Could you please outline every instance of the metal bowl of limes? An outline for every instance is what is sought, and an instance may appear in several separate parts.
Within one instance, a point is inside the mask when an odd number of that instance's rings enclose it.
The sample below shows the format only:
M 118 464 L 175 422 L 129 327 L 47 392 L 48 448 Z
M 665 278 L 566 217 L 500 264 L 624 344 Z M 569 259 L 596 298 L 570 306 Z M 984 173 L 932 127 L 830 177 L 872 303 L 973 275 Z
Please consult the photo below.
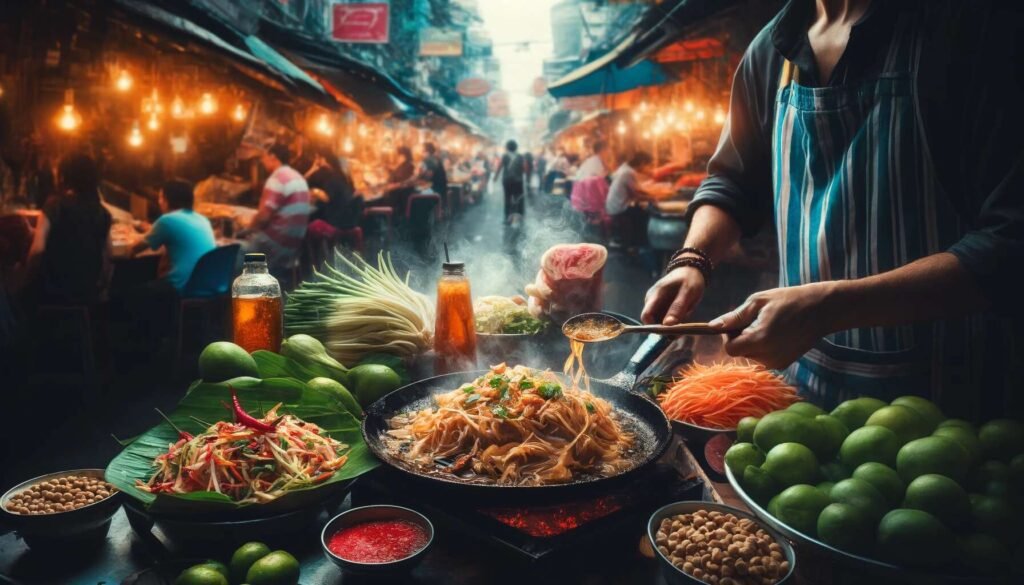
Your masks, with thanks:
M 757 518 L 796 544 L 798 550 L 805 556 L 817 556 L 825 561 L 813 564 L 822 567 L 826 567 L 847 579 L 841 582 L 866 582 L 870 579 L 883 579 L 889 582 L 911 585 L 934 585 L 944 583 L 963 585 L 978 583 L 992 583 L 991 578 L 978 576 L 957 574 L 954 570 L 932 572 L 904 567 L 839 549 L 793 528 L 777 519 L 749 495 L 726 464 L 726 477 L 738 496 Z M 849 577 L 855 577 L 856 581 L 851 581 Z

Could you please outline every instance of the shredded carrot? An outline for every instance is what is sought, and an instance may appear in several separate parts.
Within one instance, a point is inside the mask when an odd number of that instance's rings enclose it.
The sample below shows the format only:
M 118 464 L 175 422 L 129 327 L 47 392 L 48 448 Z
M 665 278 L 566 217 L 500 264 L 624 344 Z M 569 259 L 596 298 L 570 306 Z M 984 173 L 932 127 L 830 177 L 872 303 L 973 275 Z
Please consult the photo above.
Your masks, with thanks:
M 658 400 L 665 412 L 670 418 L 704 427 L 720 429 L 734 429 L 742 418 L 749 416 L 760 417 L 769 412 L 783 408 L 800 400 L 794 388 L 785 383 L 781 377 L 759 365 L 732 362 L 724 364 L 705 365 L 694 363 L 681 371 L 666 391 L 658 396 Z

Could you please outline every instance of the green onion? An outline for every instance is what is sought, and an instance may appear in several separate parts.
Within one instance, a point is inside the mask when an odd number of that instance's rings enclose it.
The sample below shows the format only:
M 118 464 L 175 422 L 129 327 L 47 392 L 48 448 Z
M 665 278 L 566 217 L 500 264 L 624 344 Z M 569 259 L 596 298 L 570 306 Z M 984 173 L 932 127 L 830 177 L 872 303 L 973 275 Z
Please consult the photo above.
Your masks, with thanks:
M 543 383 L 537 390 L 538 395 L 546 399 L 551 399 L 559 397 L 562 395 L 562 389 L 560 385 L 552 383 Z

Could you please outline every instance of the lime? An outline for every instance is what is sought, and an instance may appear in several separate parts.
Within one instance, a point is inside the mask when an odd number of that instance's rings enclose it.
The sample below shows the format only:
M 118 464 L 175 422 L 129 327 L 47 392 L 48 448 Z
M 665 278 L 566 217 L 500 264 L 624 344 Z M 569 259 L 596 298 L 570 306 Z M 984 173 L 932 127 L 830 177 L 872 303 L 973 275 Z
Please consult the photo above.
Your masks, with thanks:
M 890 509 L 883 495 L 869 483 L 861 479 L 851 478 L 837 483 L 829 493 L 830 498 L 833 503 L 843 503 L 856 508 L 873 523 L 877 523 L 886 512 Z
M 928 423 L 928 433 L 933 432 L 941 422 L 945 420 L 945 416 L 936 404 L 926 399 L 918 396 L 903 396 L 891 401 L 892 405 L 909 407 L 922 417 Z
M 214 567 L 207 564 L 199 564 L 191 567 L 182 572 L 174 582 L 174 585 L 229 585 L 227 578 Z
M 725 463 L 736 477 L 742 477 L 742 473 L 748 465 L 758 467 L 765 461 L 765 456 L 757 447 L 750 443 L 734 443 L 727 451 L 725 455 Z
M 1007 462 L 1016 455 L 1024 452 L 1024 423 L 1008 419 L 997 419 L 982 425 L 978 431 L 978 435 L 985 458 L 991 460 L 998 460 Z
M 258 560 L 271 552 L 269 547 L 265 544 L 261 542 L 251 542 L 241 545 L 233 554 L 229 563 L 231 579 L 233 583 L 240 583 L 245 582 L 247 572 L 252 565 Z
M 835 482 L 829 481 L 823 481 L 818 483 L 815 487 L 824 493 L 830 496 L 832 488 L 835 486 Z
M 971 514 L 974 531 L 988 534 L 1006 542 L 1012 543 L 1018 541 L 1015 537 L 1015 521 L 1013 508 L 1003 499 L 981 494 L 970 494 L 969 499 L 971 506 Z
M 890 508 L 895 508 L 903 501 L 906 487 L 903 481 L 895 470 L 883 464 L 875 462 L 868 462 L 857 467 L 853 473 L 853 477 L 867 482 L 882 494 Z
M 890 560 L 898 564 L 919 567 L 934 567 L 945 563 L 954 558 L 955 546 L 955 539 L 952 532 L 948 529 L 935 517 L 925 511 L 906 509 L 897 509 L 891 511 L 883 517 L 878 526 L 877 535 L 878 550 Z
M 963 419 L 957 419 L 947 419 L 939 423 L 937 429 L 955 427 L 959 427 L 968 430 L 973 434 L 976 434 L 976 430 L 973 424 Z
M 981 445 L 979 440 L 973 431 L 963 427 L 953 426 L 938 428 L 934 431 L 933 436 L 940 436 L 948 438 L 956 442 L 967 451 L 971 465 L 977 462 L 981 456 Z
M 856 507 L 845 503 L 831 503 L 822 510 L 817 520 L 817 530 L 818 538 L 824 542 L 839 549 L 854 553 L 862 553 L 870 550 L 875 536 L 876 521 L 870 518 Z
M 289 553 L 282 550 L 274 551 L 259 559 L 247 570 L 246 581 L 249 585 L 297 585 L 300 574 L 300 567 L 298 561 Z
M 843 423 L 837 417 L 822 414 L 814 418 L 818 422 L 823 432 L 823 441 L 814 450 L 821 460 L 830 460 L 834 458 L 838 452 L 843 442 L 849 434 L 849 432 Z
M 737 441 L 742 442 L 753 442 L 754 431 L 761 418 L 750 416 L 748 416 L 741 419 L 738 423 L 736 433 L 737 431 Z
M 200 376 L 204 381 L 216 383 L 242 376 L 259 377 L 257 365 L 253 357 L 241 347 L 233 343 L 224 341 L 210 343 L 202 352 L 199 357 L 198 367 Z
M 765 509 L 774 517 L 778 518 L 778 506 L 780 493 L 770 499 Z
M 930 513 L 952 529 L 957 529 L 965 525 L 971 517 L 971 507 L 967 492 L 954 481 L 946 476 L 935 474 L 925 474 L 916 478 L 907 486 L 905 498 L 903 504 L 903 508 L 922 510 Z
M 865 426 L 872 425 L 882 426 L 891 429 L 897 436 L 901 446 L 913 440 L 929 435 L 931 431 L 928 422 L 914 410 L 906 406 L 896 405 L 884 407 L 874 412 L 866 421 Z
M 828 496 L 812 485 L 799 484 L 790 487 L 779 494 L 776 506 L 776 518 L 799 532 L 811 536 L 815 536 L 817 531 L 817 520 L 820 513 L 830 502 Z
M 1010 553 L 1000 540 L 988 534 L 980 533 L 973 533 L 960 538 L 958 542 L 958 549 L 965 565 L 975 572 L 980 574 L 995 575 L 1005 572 L 1010 561 Z
M 209 559 L 201 565 L 206 566 L 213 568 L 223 575 L 227 579 L 231 578 L 230 577 L 228 566 L 221 562 L 216 560 Z
M 975 468 L 971 476 L 968 481 L 969 488 L 973 491 L 984 492 L 986 487 L 993 482 L 1005 482 L 1010 480 L 1010 466 L 1000 461 L 986 461 Z
M 914 440 L 903 446 L 898 452 L 896 469 L 903 480 L 908 483 L 923 474 L 933 473 L 946 476 L 960 483 L 963 481 L 969 464 L 969 457 L 967 451 L 951 439 L 939 436 L 932 436 Z
M 834 461 L 831 461 L 820 466 L 820 472 L 822 477 L 826 480 L 834 483 L 850 477 L 851 476 L 850 472 L 845 466 L 838 462 Z
M 831 414 L 843 422 L 849 431 L 853 431 L 865 425 L 868 418 L 876 411 L 886 406 L 886 403 L 878 399 L 870 397 L 859 397 L 859 398 L 848 400 L 840 404 L 833 410 Z
M 808 484 L 817 480 L 818 473 L 818 462 L 813 452 L 805 446 L 798 443 L 782 443 L 769 450 L 762 467 L 782 488 L 798 484 Z
M 780 488 L 767 472 L 761 468 L 749 464 L 744 470 L 742 478 L 738 478 L 746 492 L 758 502 L 763 503 L 767 501 L 777 494 Z
M 818 423 L 813 419 L 790 411 L 775 411 L 764 416 L 757 425 L 754 434 L 754 444 L 766 453 L 778 444 L 790 442 L 798 443 L 810 448 L 821 445 L 823 431 Z
M 388 366 L 376 364 L 364 364 L 352 368 L 348 373 L 348 379 L 351 390 L 362 406 L 365 407 L 401 386 L 401 380 L 398 374 Z
M 363 411 L 359 404 L 350 392 L 340 383 L 330 378 L 324 377 L 316 377 L 307 382 L 308 387 L 313 390 L 322 392 L 334 397 L 343 408 L 359 420 L 363 415 Z
M 817 406 L 808 402 L 801 402 L 792 403 L 785 411 L 792 412 L 811 418 L 815 418 L 816 416 L 826 414 L 824 410 Z
M 900 448 L 899 440 L 895 433 L 886 427 L 878 426 L 864 426 L 851 432 L 840 448 L 840 460 L 848 469 L 854 469 L 864 463 L 869 462 L 878 462 L 891 467 L 895 466 L 897 454 Z

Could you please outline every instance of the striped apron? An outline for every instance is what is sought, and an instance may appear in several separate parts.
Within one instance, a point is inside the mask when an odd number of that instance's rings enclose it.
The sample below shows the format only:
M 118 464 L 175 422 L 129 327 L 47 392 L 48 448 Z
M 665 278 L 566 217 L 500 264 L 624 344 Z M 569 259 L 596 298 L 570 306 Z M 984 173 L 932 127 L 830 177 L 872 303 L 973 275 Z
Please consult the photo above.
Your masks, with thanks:
M 910 19 L 903 16 L 896 25 L 880 77 L 852 86 L 809 87 L 800 85 L 798 68 L 786 60 L 777 93 L 773 139 L 774 208 L 780 255 L 780 287 L 831 280 L 854 279 L 888 271 L 948 248 L 965 233 L 954 207 L 940 191 L 924 137 L 917 124 L 911 72 L 919 59 L 920 44 Z M 944 385 L 963 386 L 970 382 L 968 357 L 962 322 L 852 329 L 827 336 L 786 371 L 787 378 L 808 398 L 830 408 L 841 401 L 864 394 L 887 400 L 909 393 L 940 399 Z

